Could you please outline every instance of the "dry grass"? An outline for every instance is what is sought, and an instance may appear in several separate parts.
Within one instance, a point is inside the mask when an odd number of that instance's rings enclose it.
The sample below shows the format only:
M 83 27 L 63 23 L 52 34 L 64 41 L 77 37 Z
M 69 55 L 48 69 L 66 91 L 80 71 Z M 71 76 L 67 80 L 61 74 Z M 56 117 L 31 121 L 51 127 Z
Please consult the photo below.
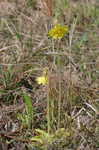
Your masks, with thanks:
M 37 0 L 37 4 L 35 0 L 24 0 L 18 1 L 7 0 L 5 1 L 0 1 L 0 74 L 0 145 L 0 150 L 9 150 L 14 149 L 19 150 L 34 149 L 41 150 L 42 145 L 44 150 L 95 150 L 99 150 L 99 78 L 99 8 L 98 1 L 93 0 L 89 1 L 85 0 L 76 1 L 72 0 L 70 3 L 68 0 L 57 1 L 45 0 Z M 49 126 L 49 133 L 54 134 L 58 129 L 62 128 L 66 129 L 66 135 L 60 132 L 54 135 L 54 139 L 50 143 L 40 144 L 39 142 L 35 144 L 31 143 L 30 137 L 35 137 L 35 129 L 39 128 L 43 130 L 47 133 L 47 129 Z M 48 36 L 48 32 L 52 26 L 57 23 L 66 24 L 69 28 L 69 34 L 58 43 L 56 40 L 53 45 L 53 41 Z M 33 113 L 33 120 L 31 129 L 28 125 L 27 112 L 27 107 L 24 103 L 23 92 L 27 93 L 31 97 L 32 101 L 34 114 Z M 44 86 L 36 84 L 36 78 L 41 75 L 46 68 L 49 70 L 48 77 L 49 75 L 49 82 L 48 86 Z M 53 61 L 53 57 L 57 59 L 54 65 Z M 59 64 L 57 57 L 60 57 Z M 41 136 L 38 137 L 42 140 Z M 53 52 L 53 46 L 55 51 Z

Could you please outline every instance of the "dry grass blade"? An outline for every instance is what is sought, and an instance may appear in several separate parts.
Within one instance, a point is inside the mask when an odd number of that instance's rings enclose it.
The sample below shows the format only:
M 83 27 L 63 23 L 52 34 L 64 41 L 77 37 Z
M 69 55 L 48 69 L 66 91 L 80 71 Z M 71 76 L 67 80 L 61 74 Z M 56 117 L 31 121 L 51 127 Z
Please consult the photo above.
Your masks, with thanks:
M 48 16 L 52 16 L 53 14 L 53 0 L 44 0 L 42 1 L 43 7 L 43 12 Z

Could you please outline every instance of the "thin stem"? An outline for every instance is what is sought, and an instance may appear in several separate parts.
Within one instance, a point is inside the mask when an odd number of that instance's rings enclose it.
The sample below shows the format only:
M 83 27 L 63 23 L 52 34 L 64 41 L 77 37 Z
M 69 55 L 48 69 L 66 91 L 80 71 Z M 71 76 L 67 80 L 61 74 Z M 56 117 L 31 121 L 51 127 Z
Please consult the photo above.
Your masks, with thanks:
M 53 54 L 55 51 L 54 42 L 55 44 L 55 42 L 52 38 L 52 46 Z M 53 58 L 53 63 L 55 66 L 56 60 L 56 56 L 54 54 Z
M 61 88 L 61 77 L 60 64 L 60 56 L 58 56 L 58 68 L 59 82 L 59 93 L 58 106 L 58 130 L 60 128 L 60 124 L 61 116 L 61 91 L 62 93 Z
M 54 120 L 55 122 L 54 111 L 55 110 L 54 103 L 54 99 L 51 99 L 51 122 L 52 128 L 53 130 Z
M 60 127 L 60 123 L 61 111 L 61 80 L 59 78 L 59 95 L 58 108 L 58 130 Z
M 75 18 L 71 27 L 71 30 L 69 36 L 69 75 L 70 79 L 68 80 L 70 80 L 68 85 L 67 98 L 70 109 L 71 111 L 72 105 L 72 101 L 71 103 L 72 95 L 71 91 L 72 87 L 71 74 L 72 69 L 71 66 L 71 57 L 72 45 L 74 33 L 77 21 L 77 18 Z
M 51 129 L 50 124 L 50 93 L 49 80 L 49 70 L 48 73 L 48 80 L 47 93 L 47 123 L 48 131 L 48 135 L 50 132 L 50 127 Z

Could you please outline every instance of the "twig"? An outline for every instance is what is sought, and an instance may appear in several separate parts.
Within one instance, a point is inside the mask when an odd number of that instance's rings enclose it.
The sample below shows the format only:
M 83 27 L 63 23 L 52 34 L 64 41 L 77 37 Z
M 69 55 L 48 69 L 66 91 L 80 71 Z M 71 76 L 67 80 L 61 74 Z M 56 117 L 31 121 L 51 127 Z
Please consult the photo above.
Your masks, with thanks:
M 0 132 L 0 136 L 2 136 L 13 139 L 17 141 L 26 142 L 27 143 L 31 143 L 31 141 L 26 139 L 18 138 L 14 136 L 8 135 L 12 133 L 8 133 L 8 134 L 4 132 Z

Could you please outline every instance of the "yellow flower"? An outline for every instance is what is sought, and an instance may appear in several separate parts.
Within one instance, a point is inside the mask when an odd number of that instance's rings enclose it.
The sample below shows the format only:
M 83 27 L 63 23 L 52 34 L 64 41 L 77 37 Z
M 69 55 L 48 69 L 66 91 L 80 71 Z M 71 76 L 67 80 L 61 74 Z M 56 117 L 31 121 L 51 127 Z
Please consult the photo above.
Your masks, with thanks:
M 48 35 L 55 39 L 60 39 L 64 37 L 67 32 L 68 34 L 68 27 L 67 26 L 63 26 L 59 24 L 58 24 L 48 32 Z
M 36 79 L 36 80 L 38 84 L 46 85 L 48 82 L 48 78 L 45 76 L 41 76 Z

